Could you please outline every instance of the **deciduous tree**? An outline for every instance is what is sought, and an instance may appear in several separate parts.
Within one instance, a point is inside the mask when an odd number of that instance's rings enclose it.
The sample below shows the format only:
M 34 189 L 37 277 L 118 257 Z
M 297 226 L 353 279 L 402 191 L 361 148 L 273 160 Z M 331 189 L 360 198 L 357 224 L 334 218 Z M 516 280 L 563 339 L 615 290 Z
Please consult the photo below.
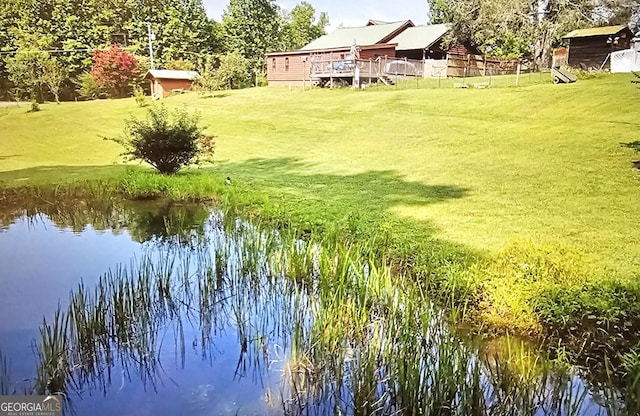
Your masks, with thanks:
M 22 33 L 35 34 L 46 37 L 50 40 L 48 47 L 57 51 L 55 57 L 70 79 L 77 79 L 82 74 L 91 70 L 93 50 L 106 48 L 115 43 L 135 55 L 148 56 L 148 31 L 146 22 L 150 22 L 157 39 L 153 42 L 155 63 L 160 67 L 172 59 L 187 59 L 196 62 L 198 57 L 222 51 L 219 25 L 207 18 L 202 0 L 1 0 L 0 5 L 0 48 L 5 54 L 0 55 L 0 89 L 5 91 L 12 86 L 2 80 L 8 80 L 7 61 L 18 48 L 18 41 Z M 68 80 L 63 86 L 73 86 Z
M 262 71 L 264 66 L 264 56 L 266 52 L 277 49 L 281 46 L 281 28 L 283 23 L 277 6 L 273 0 L 230 0 L 229 4 L 223 15 L 222 26 L 223 37 L 226 50 L 238 52 L 250 62 L 250 72 Z
M 510 57 L 531 55 L 539 67 L 546 67 L 550 62 L 552 47 L 558 43 L 562 35 L 576 28 L 611 23 L 621 23 L 632 15 L 631 11 L 638 8 L 631 5 L 637 0 L 447 0 L 430 0 L 431 22 L 436 23 L 448 22 L 452 24 L 452 32 L 449 38 L 450 42 L 459 41 L 472 41 L 486 53 L 493 55 Z
M 41 79 L 43 84 L 46 85 L 49 91 L 54 97 L 56 103 L 60 103 L 60 89 L 62 84 L 67 78 L 67 74 L 64 68 L 58 62 L 55 58 L 50 57 L 42 63 Z
M 105 51 L 99 50 L 95 51 L 93 55 L 94 60 L 91 75 L 99 89 L 105 94 L 110 97 L 124 97 L 130 95 L 132 90 L 133 85 L 140 77 L 138 70 L 138 62 L 134 56 L 116 45 L 112 45 L 111 48 Z
M 215 88 L 219 90 L 228 89 L 237 89 L 247 87 L 251 82 L 251 78 L 249 72 L 249 61 L 237 52 L 230 52 L 225 55 L 220 57 L 219 65 L 213 74 Z
M 45 92 L 43 88 L 43 74 L 45 63 L 50 59 L 50 55 L 46 51 L 49 47 L 50 41 L 49 37 L 38 34 L 20 33 L 20 38 L 16 40 L 18 47 L 17 51 L 7 59 L 6 66 L 9 80 L 13 86 L 13 92 L 12 94 L 15 99 L 23 99 L 27 98 L 31 100 L 43 101 Z
M 282 43 L 283 49 L 291 50 L 298 49 L 309 43 L 311 41 L 325 34 L 329 21 L 327 13 L 323 12 L 316 19 L 316 10 L 310 3 L 303 1 L 292 9 L 290 13 L 285 13 L 284 18 L 284 23 L 282 35 Z

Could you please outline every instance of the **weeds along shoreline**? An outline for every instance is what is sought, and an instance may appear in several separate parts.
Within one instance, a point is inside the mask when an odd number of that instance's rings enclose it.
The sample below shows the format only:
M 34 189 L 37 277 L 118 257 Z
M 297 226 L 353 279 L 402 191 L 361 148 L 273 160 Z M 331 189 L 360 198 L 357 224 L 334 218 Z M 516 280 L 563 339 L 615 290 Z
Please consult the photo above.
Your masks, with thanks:
M 163 379 L 162 344 L 173 345 L 177 362 L 184 366 L 186 343 L 192 338 L 204 358 L 216 347 L 216 336 L 231 329 L 240 348 L 238 366 L 268 369 L 273 365 L 278 375 L 273 391 L 275 407 L 283 409 L 283 414 L 451 414 L 504 415 L 535 410 L 556 414 L 580 414 L 592 405 L 588 392 L 606 395 L 601 407 L 620 410 L 620 392 L 614 388 L 591 388 L 577 378 L 577 371 L 562 360 L 547 361 L 518 341 L 505 344 L 506 351 L 485 353 L 453 332 L 444 312 L 433 305 L 418 282 L 396 276 L 380 260 L 366 242 L 339 243 L 333 236 L 308 235 L 303 241 L 295 229 L 275 229 L 232 218 L 225 220 L 223 213 L 216 211 L 203 223 L 206 233 L 167 237 L 160 253 L 108 270 L 93 288 L 80 284 L 71 293 L 70 303 L 41 324 L 35 392 L 72 395 L 74 391 L 106 390 L 112 383 L 111 375 L 123 367 L 123 376 L 153 387 Z M 174 334 L 163 342 L 160 334 Z M 625 411 L 634 404 L 627 400 Z
M 281 201 L 269 194 L 269 190 L 253 189 L 237 180 L 229 187 L 223 175 L 207 170 L 164 176 L 132 168 L 120 176 L 98 180 L 87 180 L 51 185 L 0 189 L 1 219 L 6 226 L 14 216 L 41 212 L 49 216 L 63 213 L 66 205 L 107 221 L 104 207 L 93 206 L 93 201 L 134 204 L 138 200 L 154 200 L 162 203 L 205 202 L 221 210 L 226 218 L 241 218 L 277 230 L 288 230 L 301 239 L 319 238 L 339 244 L 364 244 L 375 258 L 398 278 L 416 282 L 427 297 L 448 312 L 448 319 L 466 330 L 484 335 L 515 334 L 536 340 L 553 356 L 568 356 L 570 361 L 586 368 L 597 378 L 608 377 L 623 385 L 632 382 L 635 389 L 640 385 L 637 379 L 640 372 L 640 284 L 631 275 L 626 278 L 592 271 L 578 252 L 569 247 L 537 245 L 526 240 L 513 243 L 496 254 L 474 253 L 462 247 L 420 235 L 410 222 L 366 214 L 366 209 L 344 212 L 340 218 L 317 209 L 303 201 Z

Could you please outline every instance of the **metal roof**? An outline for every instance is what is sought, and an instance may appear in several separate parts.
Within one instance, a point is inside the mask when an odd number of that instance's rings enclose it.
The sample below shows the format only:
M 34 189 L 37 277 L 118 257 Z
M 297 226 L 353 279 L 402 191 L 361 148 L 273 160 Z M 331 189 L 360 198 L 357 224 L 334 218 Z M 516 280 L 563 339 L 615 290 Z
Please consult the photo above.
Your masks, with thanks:
M 406 25 L 413 26 L 411 20 L 383 24 L 377 24 L 368 26 L 348 28 L 341 28 L 329 34 L 322 36 L 300 49 L 309 51 L 313 50 L 339 48 L 348 48 L 354 44 L 359 45 L 373 45 L 383 41 Z
M 592 28 L 582 29 L 575 30 L 563 36 L 563 39 L 576 38 L 582 37 L 601 36 L 614 35 L 628 27 L 625 25 L 617 25 L 615 26 L 609 26 Z
M 384 21 L 375 19 L 370 19 L 367 24 L 367 26 L 374 25 L 389 24 L 394 22 L 392 22 Z
M 398 43 L 397 50 L 410 50 L 427 49 L 442 38 L 447 32 L 449 30 L 447 24 L 433 24 L 435 25 L 418 26 L 408 28 L 390 41 L 390 43 Z
M 196 71 L 174 70 L 149 70 L 145 77 L 146 78 L 166 79 L 187 80 L 194 80 L 199 77 L 199 73 Z

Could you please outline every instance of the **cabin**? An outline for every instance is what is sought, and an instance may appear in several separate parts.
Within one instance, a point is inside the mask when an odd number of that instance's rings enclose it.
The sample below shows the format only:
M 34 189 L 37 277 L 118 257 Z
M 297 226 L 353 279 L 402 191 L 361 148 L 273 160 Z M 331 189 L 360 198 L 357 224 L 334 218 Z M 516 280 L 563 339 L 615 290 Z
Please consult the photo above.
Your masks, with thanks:
M 303 86 L 317 85 L 321 86 L 338 84 L 359 85 L 375 82 L 393 83 L 393 77 L 428 76 L 426 61 L 443 60 L 451 50 L 442 48 L 442 41 L 449 29 L 446 24 L 415 26 L 411 20 L 392 22 L 369 20 L 365 26 L 342 28 L 313 41 L 296 51 L 266 53 L 267 77 L 270 86 Z M 470 46 L 462 46 L 455 50 L 470 53 L 477 53 L 476 49 Z
M 148 79 L 150 83 L 151 96 L 155 99 L 162 99 L 172 94 L 190 90 L 194 82 L 199 76 L 198 72 L 194 71 L 176 70 L 156 70 L 152 69 L 147 72 L 144 79 Z
M 617 51 L 630 49 L 633 33 L 626 25 L 618 25 L 616 26 L 609 26 L 575 30 L 565 35 L 562 39 L 568 43 L 568 51 L 567 62 L 569 66 L 586 69 L 593 68 L 611 70 L 611 54 Z

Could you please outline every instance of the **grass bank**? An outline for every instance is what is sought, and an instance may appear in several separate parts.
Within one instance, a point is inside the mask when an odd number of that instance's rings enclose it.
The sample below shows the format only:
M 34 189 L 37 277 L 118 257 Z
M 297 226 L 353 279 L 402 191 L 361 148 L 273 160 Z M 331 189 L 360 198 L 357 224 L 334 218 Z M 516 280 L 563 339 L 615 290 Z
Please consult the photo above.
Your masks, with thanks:
M 26 108 L 0 108 L 0 131 L 7 132 L 0 143 L 0 181 L 7 199 L 15 187 L 40 185 L 43 189 L 72 181 L 100 190 L 110 188 L 130 197 L 214 198 L 247 214 L 255 213 L 274 222 L 310 231 L 340 230 L 349 238 L 375 238 L 399 269 L 429 282 L 434 293 L 488 327 L 537 334 L 543 330 L 603 328 L 632 340 L 640 310 L 640 247 L 636 236 L 640 220 L 640 176 L 631 164 L 635 151 L 620 144 L 636 141 L 640 122 L 632 110 L 640 105 L 640 94 L 627 75 L 615 75 L 559 86 L 543 80 L 516 88 L 509 80 L 486 89 L 457 89 L 432 83 L 422 88 L 378 88 L 361 91 L 260 89 L 227 92 L 205 97 L 190 93 L 165 100 L 168 106 L 185 106 L 199 111 L 209 131 L 217 136 L 217 163 L 215 167 L 189 170 L 173 177 L 158 177 L 141 168 L 130 168 L 119 164 L 119 147 L 102 139 L 120 134 L 124 118 L 145 113 L 131 99 L 43 106 L 40 113 L 26 113 Z M 233 186 L 224 186 L 225 176 L 233 178 Z

